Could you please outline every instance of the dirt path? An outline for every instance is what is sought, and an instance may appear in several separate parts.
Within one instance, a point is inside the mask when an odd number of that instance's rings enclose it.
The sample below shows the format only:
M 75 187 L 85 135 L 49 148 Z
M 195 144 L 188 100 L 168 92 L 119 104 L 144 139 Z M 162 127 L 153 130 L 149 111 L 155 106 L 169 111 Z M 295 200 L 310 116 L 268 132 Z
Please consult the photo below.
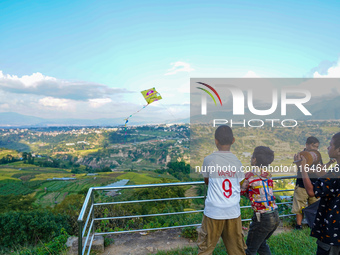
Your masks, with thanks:
M 105 248 L 105 252 L 100 255 L 141 255 L 154 254 L 158 251 L 167 251 L 173 249 L 181 248 L 189 246 L 193 247 L 197 246 L 196 242 L 183 237 L 181 237 L 181 229 L 172 229 L 168 230 L 151 232 L 144 236 L 139 233 L 133 233 L 114 235 L 111 236 L 115 242 L 109 246 Z M 292 229 L 285 228 L 280 225 L 273 235 L 288 231 Z M 248 234 L 244 231 L 245 236 Z
M 111 245 L 105 248 L 103 255 L 140 255 L 153 254 L 161 250 L 165 251 L 178 248 L 182 248 L 188 246 L 196 246 L 196 243 L 186 238 L 180 237 L 181 229 L 169 229 L 171 230 L 157 231 L 153 232 L 143 236 L 139 233 L 134 233 L 122 234 L 111 236 L 115 242 Z

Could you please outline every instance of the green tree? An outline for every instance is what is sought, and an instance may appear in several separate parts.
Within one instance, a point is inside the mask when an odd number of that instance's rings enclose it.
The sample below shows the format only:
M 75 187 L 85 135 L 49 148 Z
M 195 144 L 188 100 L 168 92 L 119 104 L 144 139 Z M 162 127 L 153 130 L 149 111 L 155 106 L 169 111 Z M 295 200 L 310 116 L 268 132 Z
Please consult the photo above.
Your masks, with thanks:
M 34 203 L 36 199 L 30 196 L 19 195 L 15 195 L 11 194 L 12 195 L 1 195 L 0 198 L 0 213 L 2 213 L 12 211 L 18 211 L 22 210 L 25 211 L 29 211 L 34 209 L 38 207 L 33 204 Z

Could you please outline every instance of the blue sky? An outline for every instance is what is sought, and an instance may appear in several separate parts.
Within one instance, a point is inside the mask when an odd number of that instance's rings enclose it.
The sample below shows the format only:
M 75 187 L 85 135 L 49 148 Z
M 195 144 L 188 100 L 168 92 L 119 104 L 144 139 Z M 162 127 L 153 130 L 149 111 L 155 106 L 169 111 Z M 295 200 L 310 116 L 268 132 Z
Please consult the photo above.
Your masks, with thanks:
M 80 118 L 124 118 L 144 105 L 144 100 L 139 91 L 154 87 L 162 94 L 163 100 L 153 104 L 138 114 L 141 119 L 151 115 L 159 120 L 171 120 L 189 117 L 189 77 L 312 77 L 318 75 L 340 75 L 339 57 L 340 53 L 340 5 L 338 1 L 256 1 L 80 1 L 0 1 L 0 112 L 14 112 L 41 117 Z

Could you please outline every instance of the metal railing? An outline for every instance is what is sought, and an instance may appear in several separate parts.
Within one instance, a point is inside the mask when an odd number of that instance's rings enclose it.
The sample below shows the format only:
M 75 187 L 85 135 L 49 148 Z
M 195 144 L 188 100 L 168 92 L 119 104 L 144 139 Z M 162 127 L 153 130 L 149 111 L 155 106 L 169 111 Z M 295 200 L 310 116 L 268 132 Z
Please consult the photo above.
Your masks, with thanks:
M 91 236 L 87 254 L 90 254 L 91 249 L 94 238 L 96 236 L 111 234 L 126 233 L 156 230 L 191 227 L 201 225 L 201 223 L 197 224 L 193 224 L 176 226 L 142 229 L 129 230 L 106 232 L 95 232 L 95 221 L 112 220 L 134 218 L 153 217 L 169 215 L 190 214 L 203 212 L 205 210 L 199 210 L 176 212 L 139 215 L 120 216 L 116 217 L 95 218 L 94 208 L 105 205 L 129 204 L 136 203 L 154 202 L 167 201 L 181 200 L 196 199 L 204 199 L 206 196 L 183 197 L 167 198 L 125 201 L 99 203 L 95 203 L 94 195 L 94 191 L 103 191 L 123 189 L 149 188 L 183 186 L 204 185 L 204 181 L 199 181 L 195 182 L 167 183 L 122 186 L 116 187 L 93 187 L 89 189 L 78 218 L 78 225 L 79 229 L 78 236 L 78 254 L 80 255 L 85 254 L 88 241 Z M 273 177 L 273 180 L 289 179 L 296 178 L 296 176 L 285 176 L 281 177 Z M 283 192 L 294 191 L 294 189 L 289 189 L 285 190 L 274 190 L 274 192 Z M 293 202 L 280 202 L 282 203 L 277 203 L 277 205 L 291 204 Z M 278 217 L 286 217 L 296 215 L 294 214 L 289 214 L 285 215 L 281 215 Z M 250 206 L 241 206 L 241 209 L 252 207 Z M 83 238 L 86 233 L 86 239 L 83 245 Z M 249 221 L 252 219 L 242 219 L 242 221 Z M 88 211 L 87 216 L 84 222 L 85 216 L 87 209 Z

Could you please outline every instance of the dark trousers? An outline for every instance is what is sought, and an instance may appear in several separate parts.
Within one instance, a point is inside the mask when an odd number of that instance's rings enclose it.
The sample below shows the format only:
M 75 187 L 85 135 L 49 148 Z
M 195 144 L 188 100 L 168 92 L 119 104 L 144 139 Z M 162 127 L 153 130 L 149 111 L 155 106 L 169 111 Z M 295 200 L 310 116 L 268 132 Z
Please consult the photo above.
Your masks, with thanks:
M 279 215 L 277 210 L 269 213 L 262 213 L 260 216 L 260 221 L 258 221 L 255 212 L 252 218 L 252 222 L 250 225 L 246 243 L 247 247 L 246 252 L 247 255 L 256 255 L 258 251 L 259 255 L 271 255 L 270 249 L 266 242 L 266 241 L 273 233 L 277 228 L 279 224 Z
M 317 249 L 317 255 L 339 255 L 340 253 L 340 246 L 332 246 L 328 244 L 322 242 L 318 240 L 317 243 L 318 244 Z

